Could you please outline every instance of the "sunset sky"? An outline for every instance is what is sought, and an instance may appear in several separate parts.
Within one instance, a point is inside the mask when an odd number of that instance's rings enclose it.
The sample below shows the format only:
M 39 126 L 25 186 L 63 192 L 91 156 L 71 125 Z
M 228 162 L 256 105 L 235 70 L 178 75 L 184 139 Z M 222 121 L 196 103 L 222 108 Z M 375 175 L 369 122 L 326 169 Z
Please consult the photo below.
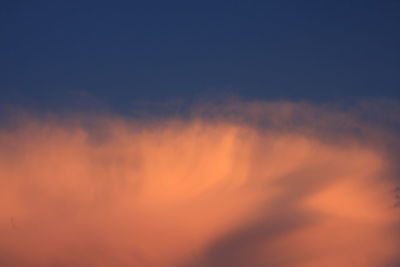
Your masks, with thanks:
M 234 94 L 249 100 L 276 100 L 349 101 L 354 99 L 376 97 L 399 98 L 400 18 L 400 4 L 397 0 L 374 1 L 286 1 L 61 1 L 32 1 L 6 0 L 1 2 L 0 15 L 0 71 L 1 104 L 15 103 L 36 108 L 56 108 L 61 106 L 105 106 L 117 111 L 128 111 L 133 103 L 153 101 L 185 101 L 229 96 Z
M 398 267 L 400 263 L 400 1 L 373 1 L 61 1 L 7 1 L 0 2 L 0 267 L 11 267 L 126 267 L 317 267 L 325 266 Z

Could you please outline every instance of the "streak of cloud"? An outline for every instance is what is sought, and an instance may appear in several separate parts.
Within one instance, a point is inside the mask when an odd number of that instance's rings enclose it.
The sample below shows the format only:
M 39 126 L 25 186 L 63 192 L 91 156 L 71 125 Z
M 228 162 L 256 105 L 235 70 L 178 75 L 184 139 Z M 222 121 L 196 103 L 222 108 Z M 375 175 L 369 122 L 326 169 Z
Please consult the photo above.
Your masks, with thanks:
M 381 124 L 367 123 L 354 112 L 347 114 L 330 108 L 298 103 L 235 103 L 216 108 L 201 106 L 189 118 L 129 119 L 117 116 L 53 116 L 47 119 L 34 117 L 22 119 L 14 126 L 0 131 L 0 266 L 9 266 L 214 266 L 389 266 L 398 260 L 400 211 L 395 207 L 398 182 L 395 161 L 397 157 L 391 148 L 398 145 L 392 129 Z

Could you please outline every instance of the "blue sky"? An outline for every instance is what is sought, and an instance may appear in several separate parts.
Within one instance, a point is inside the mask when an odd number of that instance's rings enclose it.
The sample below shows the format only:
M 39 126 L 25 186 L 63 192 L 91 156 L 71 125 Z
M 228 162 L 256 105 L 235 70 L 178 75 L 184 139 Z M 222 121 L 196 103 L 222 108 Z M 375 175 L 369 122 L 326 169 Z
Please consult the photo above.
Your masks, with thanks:
M 42 109 L 98 105 L 107 106 L 112 109 L 123 110 L 138 102 L 188 102 L 199 99 L 222 99 L 233 95 L 248 100 L 304 100 L 314 102 L 324 102 L 379 98 L 400 98 L 400 72 L 400 3 L 395 1 L 168 1 L 2 1 L 0 12 L 0 105 L 12 105 Z

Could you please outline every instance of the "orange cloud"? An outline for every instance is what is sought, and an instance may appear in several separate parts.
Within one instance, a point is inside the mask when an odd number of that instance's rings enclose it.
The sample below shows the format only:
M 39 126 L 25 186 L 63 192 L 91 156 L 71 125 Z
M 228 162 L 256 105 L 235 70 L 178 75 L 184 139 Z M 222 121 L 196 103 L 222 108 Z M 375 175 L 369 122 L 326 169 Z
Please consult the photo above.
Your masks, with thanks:
M 337 113 L 302 104 L 237 105 L 233 108 L 246 120 L 233 119 L 226 115 L 233 110 L 226 106 L 220 116 L 194 116 L 190 119 L 165 118 L 160 120 L 131 120 L 115 117 L 93 118 L 89 119 L 56 117 L 50 120 L 28 119 L 15 129 L 4 129 L 0 133 L 0 266 L 299 266 L 384 266 L 395 262 L 400 246 L 398 231 L 400 211 L 394 207 L 396 182 L 388 176 L 393 167 L 382 147 L 367 138 L 357 138 L 351 131 L 334 134 L 335 123 L 346 121 Z M 294 123 L 292 111 L 297 110 L 307 119 Z M 310 108 L 323 113 L 318 119 Z

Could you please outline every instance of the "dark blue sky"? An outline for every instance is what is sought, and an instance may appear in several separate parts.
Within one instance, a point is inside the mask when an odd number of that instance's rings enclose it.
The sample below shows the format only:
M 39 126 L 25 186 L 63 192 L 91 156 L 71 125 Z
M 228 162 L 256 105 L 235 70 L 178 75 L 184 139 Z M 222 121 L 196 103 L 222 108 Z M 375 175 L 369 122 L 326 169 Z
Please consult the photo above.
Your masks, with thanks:
M 315 102 L 325 102 L 352 99 L 377 98 L 400 98 L 400 0 L 358 1 L 179 1 L 28 1 L 8 0 L 0 3 L 0 105 L 15 105 L 44 108 L 105 105 L 117 109 L 129 108 L 132 103 L 222 98 L 226 96 L 235 95 L 251 100 L 309 100 Z

